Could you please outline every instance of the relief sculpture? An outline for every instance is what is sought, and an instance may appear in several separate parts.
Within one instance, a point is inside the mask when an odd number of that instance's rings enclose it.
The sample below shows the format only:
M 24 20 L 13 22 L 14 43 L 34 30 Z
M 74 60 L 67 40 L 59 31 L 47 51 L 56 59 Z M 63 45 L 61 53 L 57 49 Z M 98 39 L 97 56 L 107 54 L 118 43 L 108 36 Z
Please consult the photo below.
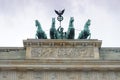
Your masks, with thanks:
M 51 73 L 51 75 L 49 77 L 50 80 L 58 80 L 58 74 L 54 73 Z
M 44 75 L 43 74 L 42 72 L 35 72 L 33 76 L 34 78 L 34 80 L 43 80 Z
M 17 72 L 17 74 L 18 80 L 25 80 L 26 78 L 26 72 Z
M 31 54 L 32 58 L 90 58 L 94 57 L 94 56 L 93 52 L 94 54 L 93 49 L 92 47 L 79 47 L 75 48 L 71 47 L 66 48 L 62 47 L 64 48 L 47 48 L 49 47 L 45 48 L 44 47 L 42 48 L 32 48 L 31 50 Z
M 97 71 L 87 71 L 83 72 L 79 71 L 81 72 L 71 71 L 57 71 L 59 72 L 53 71 L 44 71 L 40 72 L 42 71 L 32 72 L 34 71 L 23 72 L 11 71 L 13 72 L 9 71 L 4 72 L 6 71 L 1 71 L 0 74 L 0 80 L 95 80 L 93 79 L 98 80 L 120 80 L 120 72 L 110 71 L 101 72 Z M 30 74 L 31 73 L 33 74 Z
M 7 73 L 9 72 L 5 71 L 2 73 L 2 77 L 5 78 L 7 78 L 9 74 Z

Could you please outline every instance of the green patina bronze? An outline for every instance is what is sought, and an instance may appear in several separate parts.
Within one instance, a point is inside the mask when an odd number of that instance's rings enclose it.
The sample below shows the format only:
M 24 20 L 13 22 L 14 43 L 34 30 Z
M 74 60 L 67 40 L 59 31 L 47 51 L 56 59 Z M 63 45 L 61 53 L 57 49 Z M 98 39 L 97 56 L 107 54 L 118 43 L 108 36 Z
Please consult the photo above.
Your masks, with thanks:
M 59 38 L 57 39 L 66 39 L 66 32 L 62 32 L 64 31 L 64 28 L 60 26 L 57 30 Z
M 70 17 L 69 25 L 68 30 L 66 33 L 66 39 L 74 39 L 75 33 L 75 31 L 73 23 L 74 21 L 74 17 Z
M 55 18 L 52 18 L 52 22 L 50 30 L 50 38 L 53 39 L 65 39 L 65 32 L 63 32 L 63 28 L 60 26 L 56 31 L 55 24 Z
M 59 39 L 59 36 L 57 31 L 55 27 L 55 18 L 52 18 L 52 22 L 50 30 L 50 38 L 53 39 Z
M 81 32 L 82 33 L 79 33 L 78 39 L 88 39 L 86 38 L 90 39 L 91 38 L 91 34 L 89 28 L 91 20 L 89 18 L 88 21 L 85 23 L 84 28 Z
M 74 18 L 72 17 L 71 16 L 69 23 L 68 31 L 66 32 L 62 31 L 65 29 L 63 27 L 59 26 L 59 27 L 56 31 L 55 24 L 55 18 L 52 18 L 52 22 L 50 30 L 50 38 L 53 39 L 74 39 L 75 31 L 73 23 L 74 22 Z
M 75 35 L 75 30 L 73 22 L 74 24 L 74 17 L 70 17 L 69 24 L 67 32 L 64 32 L 64 28 L 62 27 L 61 26 L 61 21 L 63 20 L 63 16 L 62 16 L 65 10 L 66 9 L 62 10 L 58 10 L 60 11 L 55 10 L 55 12 L 58 16 L 57 19 L 60 23 L 59 27 L 57 28 L 59 29 L 56 29 L 55 24 L 55 18 L 52 18 L 52 21 L 50 31 L 50 39 L 74 39 Z M 92 20 L 88 19 L 84 26 L 84 28 L 79 34 L 78 39 L 90 39 L 91 38 L 91 34 L 89 28 L 91 21 Z M 47 39 L 47 35 L 45 33 L 42 29 L 41 25 L 38 20 L 35 20 L 35 24 L 37 28 L 36 35 L 36 39 Z
M 42 29 L 40 22 L 37 20 L 35 20 L 35 24 L 37 28 L 36 35 L 36 39 L 47 39 L 47 37 L 45 33 Z

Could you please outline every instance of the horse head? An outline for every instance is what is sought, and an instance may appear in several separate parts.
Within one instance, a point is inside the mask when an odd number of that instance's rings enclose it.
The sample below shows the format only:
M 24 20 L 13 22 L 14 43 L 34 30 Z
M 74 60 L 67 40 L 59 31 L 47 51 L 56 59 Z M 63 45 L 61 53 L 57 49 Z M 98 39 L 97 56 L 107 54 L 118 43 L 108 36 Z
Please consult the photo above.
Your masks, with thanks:
M 37 20 L 35 20 L 35 26 L 39 28 L 38 29 L 42 30 L 40 22 Z
M 58 33 L 55 27 L 55 18 L 52 18 L 52 22 L 50 30 L 50 38 L 53 39 L 57 39 L 58 37 Z
M 70 17 L 69 26 L 69 27 L 73 27 L 74 17 Z
M 75 31 L 73 23 L 74 21 L 74 17 L 70 17 L 69 25 L 68 30 L 66 33 L 66 38 L 69 39 L 74 39 Z
M 47 39 L 47 37 L 45 33 L 42 29 L 40 22 L 37 20 L 35 20 L 35 25 L 37 28 L 36 34 L 36 38 L 41 39 Z
M 55 27 L 55 18 L 52 18 L 52 27 Z
M 90 39 L 91 38 L 91 34 L 89 28 L 91 20 L 89 19 L 88 19 L 84 26 L 84 30 L 81 31 L 81 33 L 79 33 L 78 39 L 88 39 L 86 38 Z
M 84 26 L 84 29 L 89 29 L 90 24 L 91 20 L 89 19 L 88 19 Z
M 39 26 L 39 21 L 37 20 L 35 20 L 35 25 L 36 27 Z
M 73 23 L 74 21 L 74 17 L 70 17 L 70 23 Z

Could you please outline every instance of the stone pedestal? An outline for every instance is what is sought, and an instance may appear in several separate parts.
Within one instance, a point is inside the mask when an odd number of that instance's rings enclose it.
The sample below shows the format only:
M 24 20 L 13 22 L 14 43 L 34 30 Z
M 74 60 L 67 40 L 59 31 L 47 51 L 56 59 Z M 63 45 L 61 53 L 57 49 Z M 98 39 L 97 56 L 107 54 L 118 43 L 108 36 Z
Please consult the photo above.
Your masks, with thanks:
M 60 40 L 56 39 L 58 40 L 53 39 L 47 40 L 49 39 L 27 39 L 29 40 L 24 40 L 24 46 L 26 49 L 26 59 L 83 59 L 81 60 L 86 59 L 99 59 L 99 49 L 101 46 L 102 41 L 94 39 L 95 40 Z
M 0 56 L 1 54 L 0 61 L 0 80 L 120 80 L 120 60 L 103 60 L 100 56 L 99 54 L 102 41 L 100 40 L 95 39 L 91 40 L 58 40 L 52 39 L 54 40 L 44 39 L 46 40 L 40 39 L 41 40 L 35 39 L 28 39 L 23 41 L 24 45 L 24 47 L 22 48 L 6 48 L 8 49 L 2 48 L 0 50 Z M 13 57 L 8 56 L 12 53 Z M 104 51 L 105 53 L 106 49 L 105 49 L 101 51 Z M 115 50 L 115 52 L 120 52 L 117 50 Z M 6 58 L 11 57 L 8 59 Z M 17 58 L 14 57 L 17 56 Z

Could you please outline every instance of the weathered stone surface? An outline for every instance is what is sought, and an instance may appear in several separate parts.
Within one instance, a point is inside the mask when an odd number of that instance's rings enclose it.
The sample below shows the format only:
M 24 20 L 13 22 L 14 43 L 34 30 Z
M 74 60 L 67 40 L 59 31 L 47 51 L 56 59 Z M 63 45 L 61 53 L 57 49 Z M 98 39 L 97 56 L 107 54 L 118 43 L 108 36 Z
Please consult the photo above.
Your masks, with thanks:
M 26 53 L 24 48 L 20 47 L 0 47 L 0 59 L 25 59 L 25 55 Z
M 26 49 L 22 47 L 0 47 L 0 59 L 25 59 L 26 57 Z M 100 59 L 105 60 L 120 60 L 120 48 L 116 47 L 112 48 L 110 47 L 103 47 L 99 49 L 99 54 L 100 52 L 99 56 L 100 54 Z M 34 56 L 36 55 L 35 53 Z M 51 48 L 50 46 L 49 48 Z
M 82 58 L 94 58 L 93 49 L 95 48 L 91 47 L 78 47 L 76 48 L 72 47 L 74 48 L 68 47 L 69 48 L 64 47 L 60 48 L 50 48 L 52 47 L 46 48 L 35 48 L 35 47 L 31 49 L 31 57 L 34 58 L 39 58 L 37 59 L 42 58 L 58 58 L 56 59 L 61 58 L 79 58 L 77 59 Z
M 26 48 L 26 58 L 33 59 L 48 58 L 54 58 L 58 59 L 59 58 L 64 59 L 62 58 L 78 59 L 99 59 L 99 49 L 101 45 L 101 41 L 97 40 L 45 40 L 45 39 L 43 40 L 39 39 L 41 40 L 27 39 L 29 40 L 24 40 L 24 45 Z
M 19 71 L 0 71 L 0 79 L 3 80 L 95 80 L 93 79 L 98 80 L 120 80 L 120 72 L 108 71 L 103 72 L 97 71 L 83 71 L 85 72 L 77 71 L 21 71 L 23 72 Z
M 84 70 L 82 71 L 86 70 L 91 71 L 95 70 L 100 71 L 110 71 L 108 70 L 112 71 L 110 70 L 119 71 L 120 69 L 120 61 L 115 60 L 117 61 L 101 60 L 86 60 L 76 59 L 78 60 L 74 59 L 28 59 L 26 60 L 0 60 L 0 70 L 29 70 L 27 71 L 32 70 L 80 70 L 80 71 Z
M 120 60 L 120 48 L 115 47 L 117 48 L 113 47 L 115 48 L 108 47 L 104 47 L 100 49 L 100 58 L 104 60 Z
M 87 40 L 89 39 L 85 39 L 77 40 L 79 39 L 74 40 L 70 39 L 69 40 L 63 39 L 26 39 L 28 40 L 23 40 L 24 47 L 77 47 L 81 46 L 85 47 L 86 46 L 90 46 L 99 47 L 100 49 L 102 42 L 103 41 L 95 39 L 91 39 Z
M 24 40 L 24 46 L 23 48 L 15 47 L 1 47 L 0 50 L 0 80 L 95 80 L 120 80 L 120 48 L 101 48 L 101 41 L 99 40 L 52 40 L 42 40 L 44 39 L 39 40 L 31 39 L 27 39 L 29 40 Z

